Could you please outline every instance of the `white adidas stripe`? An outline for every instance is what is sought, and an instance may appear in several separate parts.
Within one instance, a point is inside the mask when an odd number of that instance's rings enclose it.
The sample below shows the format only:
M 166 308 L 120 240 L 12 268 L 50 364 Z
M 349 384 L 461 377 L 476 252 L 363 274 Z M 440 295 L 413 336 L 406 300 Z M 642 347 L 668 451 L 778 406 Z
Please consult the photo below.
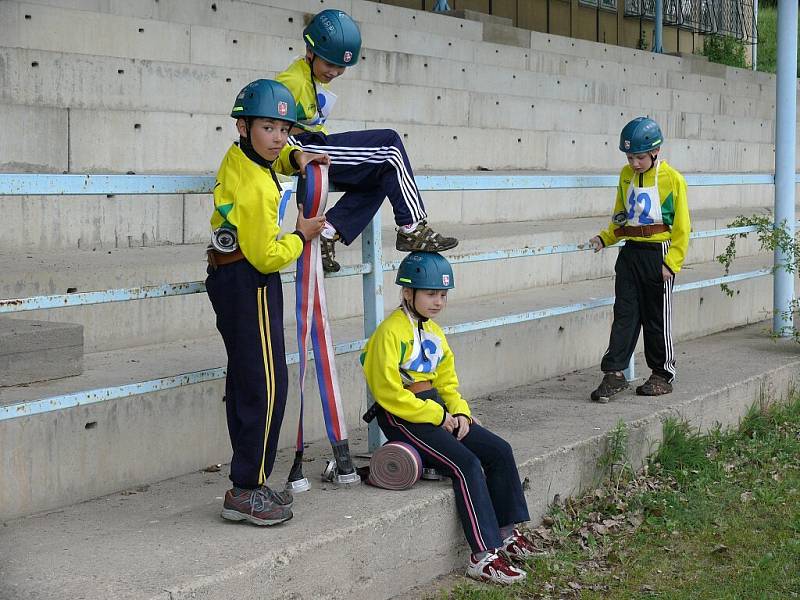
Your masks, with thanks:
M 313 144 L 305 145 L 299 142 L 296 138 L 291 137 L 288 143 L 310 151 L 324 152 L 330 156 L 333 164 L 356 165 L 365 162 L 373 164 L 390 163 L 394 167 L 397 174 L 399 185 L 407 208 L 412 217 L 416 221 L 422 220 L 427 216 L 421 204 L 417 187 L 413 179 L 406 169 L 401 153 L 396 147 L 351 147 L 320 145 Z

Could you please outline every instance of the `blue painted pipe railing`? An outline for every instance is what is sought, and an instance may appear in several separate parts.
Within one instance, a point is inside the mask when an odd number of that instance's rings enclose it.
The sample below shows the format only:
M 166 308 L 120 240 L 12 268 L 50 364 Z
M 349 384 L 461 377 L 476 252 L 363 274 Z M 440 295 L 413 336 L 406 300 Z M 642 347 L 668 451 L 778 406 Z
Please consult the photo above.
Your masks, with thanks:
M 0 174 L 0 195 L 90 195 L 205 194 L 213 191 L 213 176 L 147 175 L 72 175 Z M 0 420 L 15 418 L 221 379 L 225 377 L 225 369 L 221 367 L 130 384 L 78 392 L 0 406 Z M 422 175 L 417 177 L 418 186 L 422 191 L 586 188 L 616 187 L 618 179 L 616 175 L 584 175 L 506 174 L 498 172 L 478 175 Z M 202 281 L 122 289 L 0 300 L 0 314 L 13 312 L 201 293 L 205 291 Z M 365 336 L 369 336 L 383 318 L 383 278 L 375 273 L 397 269 L 398 262 L 383 263 L 381 258 L 380 220 L 378 215 L 362 235 L 363 263 L 346 267 L 332 277 L 363 275 L 364 314 Z M 459 324 L 444 328 L 447 333 L 461 333 L 514 324 L 611 305 L 615 298 L 609 297 L 585 302 Z M 562 244 L 453 256 L 450 261 L 456 264 L 585 251 L 584 244 Z M 687 175 L 687 183 L 692 186 L 774 185 L 773 174 L 746 174 Z M 772 273 L 772 269 L 761 269 L 756 271 L 679 285 L 673 289 L 678 292 L 765 276 Z M 691 233 L 692 239 L 731 235 L 753 231 L 754 227 L 741 227 Z M 335 345 L 335 352 L 339 354 L 362 350 L 366 338 Z M 378 444 L 377 432 L 370 429 L 370 449 Z M 295 353 L 287 355 L 287 364 L 298 363 L 299 355 Z M 294 273 L 284 273 L 281 280 L 286 283 L 294 281 Z

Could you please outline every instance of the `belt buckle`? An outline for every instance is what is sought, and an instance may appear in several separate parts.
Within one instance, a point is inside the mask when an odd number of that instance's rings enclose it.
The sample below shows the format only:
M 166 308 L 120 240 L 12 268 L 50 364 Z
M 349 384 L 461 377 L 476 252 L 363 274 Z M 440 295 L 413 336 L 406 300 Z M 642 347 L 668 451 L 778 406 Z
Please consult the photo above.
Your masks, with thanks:
M 647 233 L 645 229 L 648 226 L 643 225 L 639 225 L 640 235 L 639 237 L 643 237 L 647 238 L 652 236 L 652 233 Z

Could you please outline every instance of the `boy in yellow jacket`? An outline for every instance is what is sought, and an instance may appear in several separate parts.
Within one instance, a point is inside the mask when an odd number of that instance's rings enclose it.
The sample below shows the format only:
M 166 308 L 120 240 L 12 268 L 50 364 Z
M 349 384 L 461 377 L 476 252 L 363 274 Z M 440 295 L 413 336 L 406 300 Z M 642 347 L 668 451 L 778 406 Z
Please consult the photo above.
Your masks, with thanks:
M 295 106 L 290 92 L 279 82 L 261 79 L 250 83 L 237 96 L 231 115 L 235 118 L 240 140 L 229 149 L 220 166 L 214 191 L 214 209 L 211 219 L 212 245 L 208 250 L 209 267 L 206 287 L 217 318 L 217 327 L 223 338 L 228 358 L 225 397 L 228 427 L 233 451 L 230 476 L 234 486 L 225 494 L 222 513 L 224 519 L 271 526 L 291 518 L 292 494 L 274 491 L 265 484 L 272 470 L 286 401 L 288 382 L 283 333 L 283 297 L 279 270 L 294 262 L 300 256 L 305 241 L 318 236 L 324 224 L 324 217 L 305 219 L 300 209 L 294 233 L 280 237 L 281 189 L 274 170 L 284 173 L 302 172 L 311 160 L 328 164 L 327 155 L 306 153 L 286 145 L 290 128 L 296 121 Z
M 596 252 L 623 239 L 627 241 L 618 254 L 616 269 L 614 316 L 608 348 L 600 364 L 605 376 L 591 396 L 592 401 L 603 403 L 629 386 L 622 372 L 627 367 L 636 345 L 641 328 L 644 333 L 645 359 L 652 372 L 647 381 L 635 389 L 638 395 L 653 396 L 671 393 L 676 370 L 672 331 L 672 302 L 674 277 L 680 270 L 685 260 L 691 227 L 688 207 L 686 182 L 682 175 L 658 156 L 663 140 L 661 129 L 653 119 L 639 117 L 628 123 L 621 131 L 619 149 L 626 154 L 628 162 L 621 171 L 611 225 L 588 242 Z
M 321 249 L 324 271 L 337 272 L 341 266 L 335 261 L 335 242 L 352 243 L 369 223 L 387 197 L 391 203 L 397 228 L 396 249 L 403 251 L 445 251 L 458 245 L 457 239 L 439 234 L 426 224 L 427 215 L 404 144 L 395 130 L 377 129 L 329 134 L 325 127 L 337 98 L 327 85 L 358 62 L 361 49 L 361 36 L 358 26 L 348 14 L 340 10 L 328 9 L 316 14 L 303 32 L 307 55 L 296 60 L 276 78 L 291 91 L 297 105 L 298 121 L 289 142 L 311 152 L 326 152 L 330 157 L 329 181 L 346 193 L 326 214 L 327 221 L 321 237 Z

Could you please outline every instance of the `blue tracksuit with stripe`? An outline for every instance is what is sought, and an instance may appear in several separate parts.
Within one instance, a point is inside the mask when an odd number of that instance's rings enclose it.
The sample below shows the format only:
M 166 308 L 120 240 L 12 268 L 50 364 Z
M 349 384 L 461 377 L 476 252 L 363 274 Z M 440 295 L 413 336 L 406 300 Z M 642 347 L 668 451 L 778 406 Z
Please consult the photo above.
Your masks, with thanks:
M 284 345 L 282 285 L 279 270 L 296 261 L 302 252 L 304 241 L 298 232 L 281 236 L 279 210 L 281 194 L 272 168 L 289 170 L 290 166 L 283 159 L 265 167 L 251 160 L 238 145 L 229 149 L 220 167 L 214 192 L 215 208 L 211 218 L 212 229 L 224 223 L 237 229 L 240 255 L 237 261 L 209 268 L 206 287 L 216 315 L 216 325 L 224 341 L 228 360 L 225 392 L 227 421 L 233 452 L 230 477 L 236 487 L 253 489 L 265 484 L 272 471 L 287 397 L 288 379 Z
M 301 56 L 275 78 L 290 90 L 297 104 L 298 127 L 305 131 L 289 138 L 289 144 L 311 152 L 324 152 L 330 156 L 329 181 L 346 194 L 326 213 L 326 218 L 336 229 L 345 244 L 349 244 L 364 230 L 387 197 L 392 205 L 395 221 L 398 226 L 411 224 L 426 218 L 426 213 L 403 142 L 395 130 L 380 129 L 329 134 L 324 125 L 336 101 L 328 86 L 313 77 L 311 67 L 307 60 Z
M 396 131 L 387 129 L 379 129 L 331 134 L 317 132 L 300 134 L 291 137 L 288 143 L 310 152 L 325 152 L 330 156 L 331 162 L 328 175 L 330 182 L 345 192 L 336 204 L 326 212 L 326 218 L 336 229 L 345 244 L 349 244 L 365 229 L 379 209 L 384 199 L 388 197 L 393 209 L 395 222 L 398 226 L 411 224 L 426 218 L 425 210 L 404 145 Z

